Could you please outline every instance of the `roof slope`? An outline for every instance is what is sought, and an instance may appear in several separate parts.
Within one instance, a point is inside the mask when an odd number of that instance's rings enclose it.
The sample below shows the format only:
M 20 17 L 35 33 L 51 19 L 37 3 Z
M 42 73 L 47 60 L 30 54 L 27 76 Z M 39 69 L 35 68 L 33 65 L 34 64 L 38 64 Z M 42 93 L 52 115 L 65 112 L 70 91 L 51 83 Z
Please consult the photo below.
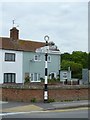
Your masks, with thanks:
M 13 50 L 26 51 L 33 51 L 33 52 L 38 48 L 45 46 L 45 43 L 43 42 L 29 41 L 24 40 L 20 40 L 20 39 L 16 41 L 15 39 L 15 41 L 10 39 L 11 38 L 4 37 L 0 37 L 0 49 Z

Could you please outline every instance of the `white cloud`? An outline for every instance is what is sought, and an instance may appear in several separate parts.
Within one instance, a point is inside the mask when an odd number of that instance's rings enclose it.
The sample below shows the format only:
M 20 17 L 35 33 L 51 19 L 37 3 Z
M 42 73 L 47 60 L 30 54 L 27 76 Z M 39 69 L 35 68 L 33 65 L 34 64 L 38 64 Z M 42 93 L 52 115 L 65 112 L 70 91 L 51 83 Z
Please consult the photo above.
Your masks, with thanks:
M 20 37 L 24 39 L 30 39 L 43 41 L 43 39 L 44 35 L 48 34 L 49 35 L 51 40 L 55 41 L 55 42 L 61 50 L 62 52 L 67 51 L 67 52 L 71 52 L 74 50 L 78 50 L 87 51 L 87 36 L 88 30 L 87 32 L 88 26 L 88 21 L 87 23 L 88 17 L 88 8 L 87 3 L 77 3 L 79 2 L 72 3 L 66 2 L 68 3 L 60 2 L 49 2 L 41 3 L 43 2 L 35 3 L 36 2 L 30 3 L 22 3 L 11 3 L 7 2 L 9 3 L 3 3 L 3 12 L 2 10 L 3 16 L 3 36 L 8 36 L 9 30 L 11 28 L 12 24 L 12 19 L 15 18 L 16 18 L 16 24 L 19 24 L 20 28 Z

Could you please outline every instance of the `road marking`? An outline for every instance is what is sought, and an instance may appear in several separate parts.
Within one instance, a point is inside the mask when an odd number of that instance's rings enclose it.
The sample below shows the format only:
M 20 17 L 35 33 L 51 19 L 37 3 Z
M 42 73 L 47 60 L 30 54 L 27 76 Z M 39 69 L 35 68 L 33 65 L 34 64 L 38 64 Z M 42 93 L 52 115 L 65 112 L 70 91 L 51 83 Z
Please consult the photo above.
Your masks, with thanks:
M 0 116 L 4 116 L 11 115 L 22 114 L 35 113 L 48 112 L 46 111 L 30 111 L 28 112 L 18 112 L 6 113 L 0 113 Z
M 0 100 L 0 104 L 4 104 L 9 102 L 1 101 Z

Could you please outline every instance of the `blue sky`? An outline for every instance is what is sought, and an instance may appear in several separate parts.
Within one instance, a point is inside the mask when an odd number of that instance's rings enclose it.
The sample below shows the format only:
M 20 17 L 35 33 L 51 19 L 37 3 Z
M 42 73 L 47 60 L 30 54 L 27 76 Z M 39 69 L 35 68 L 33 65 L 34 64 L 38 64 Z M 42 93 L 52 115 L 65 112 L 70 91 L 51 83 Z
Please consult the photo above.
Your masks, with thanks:
M 1 5 L 1 9 L 0 14 L 2 14 L 2 18 L 0 20 L 0 28 L 2 25 L 2 32 L 1 36 L 5 36 L 9 37 L 9 31 L 11 27 L 12 29 L 12 20 L 15 19 L 15 24 L 16 26 L 19 25 L 18 29 L 20 30 L 20 38 L 23 39 L 38 41 L 44 41 L 44 37 L 45 35 L 49 35 L 50 39 L 50 41 L 54 41 L 60 50 L 62 54 L 64 52 L 68 52 L 70 53 L 74 51 L 88 51 L 88 3 L 86 2 L 3 2 Z

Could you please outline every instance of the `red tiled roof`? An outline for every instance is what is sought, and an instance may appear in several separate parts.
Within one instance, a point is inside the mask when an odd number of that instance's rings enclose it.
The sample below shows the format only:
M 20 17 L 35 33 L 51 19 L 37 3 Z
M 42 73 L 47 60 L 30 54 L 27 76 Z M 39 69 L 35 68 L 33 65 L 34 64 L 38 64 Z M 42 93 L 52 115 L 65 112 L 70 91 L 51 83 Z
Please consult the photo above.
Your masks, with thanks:
M 0 49 L 13 50 L 26 51 L 34 51 L 38 48 L 45 46 L 45 43 L 43 42 L 29 41 L 24 40 L 20 40 L 20 39 L 16 41 L 15 39 L 15 41 L 10 39 L 11 38 L 1 37 L 0 38 Z

